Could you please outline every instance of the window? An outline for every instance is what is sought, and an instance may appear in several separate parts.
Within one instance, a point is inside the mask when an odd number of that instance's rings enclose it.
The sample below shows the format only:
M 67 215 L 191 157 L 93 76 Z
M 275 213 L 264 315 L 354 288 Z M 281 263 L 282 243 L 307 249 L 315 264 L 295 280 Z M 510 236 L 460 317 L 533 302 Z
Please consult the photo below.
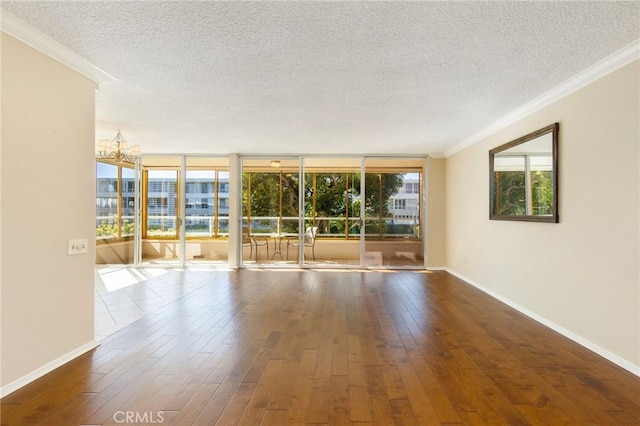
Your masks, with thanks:
M 123 179 L 122 177 L 123 194 L 128 193 L 133 194 L 135 191 L 134 173 L 133 169 L 125 168 L 123 168 Z
M 165 209 L 169 206 L 168 199 L 164 197 L 153 197 L 148 199 L 148 208 L 153 210 L 158 209 Z
M 220 219 L 221 216 L 228 216 L 228 196 L 222 199 L 215 189 L 220 188 L 228 190 L 229 181 L 228 170 L 219 170 L 214 166 L 207 166 L 205 161 L 200 158 L 187 158 L 186 171 L 183 195 L 178 186 L 178 169 L 174 166 L 164 167 L 149 167 L 145 169 L 145 175 L 147 191 L 145 195 L 146 210 L 143 214 L 143 222 L 147 226 L 143 238 L 151 237 L 156 238 L 179 238 L 177 215 L 177 204 L 180 198 L 184 197 L 185 207 L 185 238 L 209 238 L 226 237 L 228 233 L 228 219 Z
M 147 182 L 146 207 L 146 214 L 144 218 L 146 220 L 146 224 L 143 230 L 143 237 L 148 237 L 173 238 L 177 236 L 177 226 L 176 203 L 177 198 L 176 185 L 178 174 L 177 170 L 149 169 L 145 171 L 145 178 Z
M 134 193 L 135 189 L 134 170 L 129 167 L 102 161 L 96 161 L 96 238 L 98 242 L 114 241 L 133 236 L 134 226 Z
M 315 172 L 305 173 L 304 181 L 305 189 L 304 213 L 306 226 L 318 226 L 318 235 L 323 238 L 360 238 L 361 227 L 360 208 L 362 202 L 361 189 L 361 175 L 358 171 L 346 170 L 339 172 Z M 366 232 L 367 238 L 381 239 L 388 238 L 419 238 L 419 194 L 412 191 L 419 191 L 420 173 L 399 171 L 392 173 L 366 173 L 365 196 Z M 279 232 L 286 235 L 298 233 L 298 194 L 299 180 L 297 174 L 286 171 L 275 172 L 259 171 L 249 171 L 245 169 L 243 176 L 243 217 L 254 234 L 268 234 Z M 407 188 L 411 191 L 411 195 L 402 195 L 403 198 L 394 198 L 404 193 Z M 395 209 L 403 211 L 401 215 L 396 214 Z
M 153 193 L 158 193 L 162 192 L 162 182 L 156 181 L 149 181 L 148 184 L 148 192 Z
M 97 186 L 97 193 L 112 193 L 117 192 L 117 166 L 112 166 L 115 168 L 111 171 L 116 175 L 107 177 L 103 175 L 98 181 Z M 107 165 L 103 166 L 103 173 L 109 173 Z
M 186 237 L 191 238 L 212 237 L 215 235 L 214 228 L 214 218 L 213 201 L 214 197 L 213 188 L 213 184 L 216 178 L 216 174 L 215 170 L 209 170 L 193 169 L 187 168 L 186 173 L 186 185 L 187 191 L 186 200 Z
M 419 192 L 419 183 L 415 182 L 406 182 L 405 185 L 405 193 L 410 194 L 418 194 Z
M 135 187 L 135 170 L 128 168 L 121 168 L 121 179 L 123 191 L 120 195 L 120 221 L 121 237 L 133 237 L 134 233 L 134 211 L 135 205 L 134 201 Z

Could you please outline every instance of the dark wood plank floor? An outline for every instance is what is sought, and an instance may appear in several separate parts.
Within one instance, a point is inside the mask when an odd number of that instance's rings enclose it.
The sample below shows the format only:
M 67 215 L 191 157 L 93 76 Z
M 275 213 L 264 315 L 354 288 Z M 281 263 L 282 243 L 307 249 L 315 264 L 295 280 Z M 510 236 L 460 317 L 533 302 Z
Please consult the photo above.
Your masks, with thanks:
M 2 399 L 2 425 L 65 425 L 166 424 L 192 425 L 373 424 L 387 425 L 466 424 L 474 425 L 640 424 L 640 379 L 444 272 L 241 271 L 184 272 L 183 279 L 210 279 L 209 284 L 118 332 L 95 350 Z

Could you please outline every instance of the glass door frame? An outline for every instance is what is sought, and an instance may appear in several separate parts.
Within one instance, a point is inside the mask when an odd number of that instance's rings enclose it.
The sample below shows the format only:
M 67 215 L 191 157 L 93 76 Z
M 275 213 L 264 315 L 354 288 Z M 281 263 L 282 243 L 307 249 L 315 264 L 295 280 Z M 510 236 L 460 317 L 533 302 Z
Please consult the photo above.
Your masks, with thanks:
M 300 154 L 296 155 L 260 154 L 235 154 L 221 155 L 209 154 L 181 155 L 159 154 L 145 154 L 135 161 L 134 212 L 135 216 L 134 239 L 134 266 L 155 266 L 142 262 L 142 225 L 143 213 L 142 209 L 143 193 L 142 177 L 143 173 L 142 158 L 149 157 L 163 157 L 180 159 L 179 188 L 177 215 L 181 221 L 177 232 L 180 237 L 179 254 L 179 261 L 160 264 L 156 266 L 186 266 L 186 220 L 186 202 L 185 191 L 187 164 L 187 159 L 193 157 L 228 158 L 229 183 L 237 188 L 229 193 L 229 206 L 233 205 L 236 215 L 229 209 L 229 249 L 227 267 L 246 267 L 287 268 L 296 267 L 304 269 L 386 269 L 425 269 L 427 261 L 427 210 L 428 202 L 426 198 L 427 176 L 427 157 L 407 155 L 346 155 Z M 366 196 L 365 184 L 367 171 L 366 162 L 370 159 L 410 159 L 423 161 L 420 190 L 420 227 L 419 232 L 422 243 L 423 261 L 421 265 L 403 266 L 366 265 L 366 257 L 365 203 L 360 203 L 360 234 L 358 240 L 359 264 L 312 262 L 305 258 L 303 241 L 306 221 L 305 210 L 305 185 L 307 160 L 314 159 L 359 159 L 360 191 L 359 197 L 364 200 Z M 262 159 L 267 161 L 273 158 L 297 160 L 299 185 L 298 192 L 298 231 L 297 262 L 267 263 L 263 265 L 247 264 L 242 260 L 242 187 L 243 161 L 247 159 Z M 231 228 L 231 220 L 235 225 Z
M 239 208 L 239 216 L 238 220 L 241 230 L 243 221 L 242 200 L 242 175 L 245 171 L 243 162 L 247 159 L 298 159 L 298 171 L 299 180 L 298 197 L 298 245 L 297 262 L 280 264 L 269 263 L 261 264 L 246 264 L 240 254 L 238 258 L 238 267 L 278 268 L 297 267 L 303 269 L 333 269 L 337 267 L 341 269 L 395 269 L 420 270 L 425 269 L 427 260 L 426 251 L 427 242 L 426 237 L 427 233 L 426 212 L 427 156 L 399 155 L 324 155 L 320 154 L 300 155 L 284 155 L 244 154 L 239 157 L 239 200 L 237 200 Z M 364 200 L 366 196 L 365 184 L 367 171 L 366 166 L 367 160 L 387 159 L 392 160 L 410 159 L 423 162 L 420 168 L 421 182 L 419 195 L 420 215 L 420 227 L 419 231 L 423 257 L 422 263 L 417 265 L 367 265 L 366 256 L 366 248 L 365 203 L 360 203 L 360 211 L 359 260 L 358 264 L 330 264 L 319 262 L 309 262 L 305 256 L 304 235 L 306 227 L 305 223 L 308 219 L 305 215 L 306 160 L 311 158 L 329 159 L 334 158 L 359 159 L 360 189 L 360 197 Z M 236 237 L 239 252 L 242 252 L 242 236 L 240 231 Z
M 186 175 L 186 155 L 164 154 L 146 154 L 136 158 L 135 167 L 135 216 L 136 224 L 134 232 L 134 266 L 155 267 L 178 267 L 183 268 L 186 264 L 186 233 L 184 220 L 186 200 L 184 192 Z M 150 263 L 142 260 L 142 245 L 147 236 L 148 217 L 147 212 L 148 207 L 143 203 L 148 203 L 148 176 L 145 180 L 145 173 L 152 169 L 161 170 L 176 170 L 176 238 L 168 238 L 167 241 L 178 241 L 178 258 L 155 263 Z M 179 161 L 179 165 L 161 166 L 142 166 L 143 158 L 170 158 Z
M 364 269 L 364 230 L 363 221 L 364 203 L 360 203 L 359 220 L 358 257 L 357 264 L 347 263 L 334 264 L 319 262 L 308 262 L 307 258 L 304 254 L 304 246 L 303 242 L 306 229 L 304 225 L 306 220 L 304 205 L 305 203 L 304 192 L 306 185 L 305 177 L 307 173 L 305 165 L 307 159 L 342 159 L 359 160 L 358 171 L 351 172 L 360 174 L 360 194 L 364 199 L 364 170 L 363 168 L 365 157 L 358 155 L 330 155 L 317 154 L 313 155 L 304 155 L 300 156 L 300 163 L 301 183 L 299 193 L 300 208 L 302 213 L 300 219 L 298 250 L 298 259 L 300 259 L 297 266 L 303 269 Z M 349 226 L 348 222 L 349 218 L 345 216 L 345 229 Z
M 251 263 L 245 262 L 245 258 L 243 248 L 243 232 L 242 230 L 244 221 L 243 198 L 243 175 L 248 172 L 245 169 L 245 160 L 262 160 L 269 162 L 296 161 L 297 165 L 299 186 L 298 191 L 298 212 L 297 216 L 298 224 L 298 237 L 300 238 L 301 227 L 304 223 L 304 215 L 301 216 L 299 209 L 304 207 L 304 200 L 301 200 L 301 196 L 304 192 L 304 177 L 300 167 L 302 163 L 302 157 L 298 155 L 286 155 L 276 154 L 272 155 L 256 154 L 243 154 L 238 157 L 239 162 L 238 183 L 238 193 L 237 206 L 238 216 L 237 220 L 238 224 L 238 232 L 235 239 L 237 247 L 237 262 L 239 268 L 286 268 L 297 267 L 300 263 L 278 262 L 279 263 L 271 262 Z M 281 234 L 273 239 L 274 244 L 277 244 L 280 251 L 282 251 L 283 237 Z M 282 215 L 281 211 L 278 220 L 278 229 L 280 230 L 282 226 Z M 260 246 L 255 248 L 260 251 Z M 273 251 L 276 246 L 274 245 Z
M 143 154 L 135 160 L 135 191 L 134 195 L 135 199 L 134 212 L 135 216 L 134 239 L 134 266 L 155 267 L 184 267 L 191 264 L 187 259 L 186 204 L 187 199 L 186 188 L 187 180 L 188 160 L 196 158 L 213 158 L 217 159 L 224 158 L 229 162 L 229 155 L 201 154 Z M 154 264 L 143 261 L 142 256 L 142 246 L 146 232 L 143 232 L 144 218 L 146 214 L 143 203 L 146 199 L 144 193 L 145 189 L 144 178 L 144 171 L 154 169 L 169 169 L 177 171 L 176 194 L 176 240 L 178 244 L 178 258 Z M 143 158 L 169 158 L 173 160 L 179 160 L 179 165 L 161 166 L 143 166 Z M 210 262 L 196 262 L 192 265 L 205 266 Z M 214 189 L 218 192 L 218 183 L 217 179 L 214 183 Z M 219 266 L 229 267 L 229 258 L 227 263 Z
M 362 158 L 362 189 L 363 199 L 366 195 L 366 174 L 380 174 L 380 186 L 377 191 L 382 194 L 383 188 L 382 184 L 384 175 L 388 173 L 403 173 L 403 191 L 409 190 L 409 186 L 406 181 L 406 175 L 418 173 L 419 177 L 418 182 L 409 182 L 413 192 L 414 185 L 418 183 L 416 206 L 418 210 L 417 220 L 417 240 L 408 239 L 410 244 L 418 241 L 420 250 L 391 252 L 385 250 L 384 245 L 391 243 L 402 243 L 402 239 L 394 240 L 394 235 L 401 239 L 404 234 L 398 230 L 396 222 L 400 222 L 400 229 L 405 229 L 407 217 L 403 215 L 396 217 L 394 196 L 408 194 L 398 191 L 391 195 L 387 201 L 394 200 L 393 212 L 393 216 L 383 216 L 383 203 L 378 208 L 378 232 L 382 246 L 375 261 L 379 260 L 379 264 L 371 263 L 371 259 L 366 256 L 367 249 L 376 245 L 375 240 L 366 241 L 366 226 L 367 218 L 365 214 L 366 205 L 362 204 L 363 227 L 365 231 L 362 235 L 363 241 L 362 249 L 363 253 L 362 261 L 364 269 L 406 269 L 410 270 L 421 269 L 426 269 L 427 261 L 427 237 L 428 233 L 427 212 L 427 156 L 397 155 L 367 155 Z M 394 165 L 394 160 L 399 161 L 404 160 L 417 161 L 421 163 L 410 165 Z M 407 264 L 393 263 L 385 265 L 387 261 L 401 261 L 406 259 Z M 416 259 L 419 254 L 422 262 L 411 264 L 412 258 Z M 406 197 L 404 203 L 409 206 L 412 198 Z M 380 163 L 367 168 L 369 162 L 375 162 Z M 415 231 L 416 223 L 414 218 L 413 226 Z M 391 224 L 386 223 L 391 218 Z M 382 195 L 379 201 L 383 200 Z M 394 253 L 390 257 L 389 253 Z
M 134 173 L 134 248 L 133 246 L 134 252 L 133 265 L 138 267 L 141 263 L 142 250 L 141 248 L 142 240 L 142 200 L 141 196 L 142 190 L 142 164 L 141 157 L 135 158 Z

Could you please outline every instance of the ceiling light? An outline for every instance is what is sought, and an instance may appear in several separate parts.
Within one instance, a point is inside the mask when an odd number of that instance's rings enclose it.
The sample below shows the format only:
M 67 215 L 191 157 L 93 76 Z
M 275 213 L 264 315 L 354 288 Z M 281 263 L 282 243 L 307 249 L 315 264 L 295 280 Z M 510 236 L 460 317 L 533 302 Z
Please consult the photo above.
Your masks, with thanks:
M 127 162 L 131 163 L 135 162 L 136 157 L 140 155 L 140 150 L 138 145 L 135 145 L 129 148 L 127 143 L 124 139 L 119 129 L 117 134 L 113 140 L 101 139 L 98 143 L 96 149 L 96 154 L 98 158 L 109 159 L 113 160 L 118 163 L 123 162 Z
M 270 165 L 271 163 L 271 167 L 277 168 L 280 167 L 281 164 L 279 160 L 271 160 Z

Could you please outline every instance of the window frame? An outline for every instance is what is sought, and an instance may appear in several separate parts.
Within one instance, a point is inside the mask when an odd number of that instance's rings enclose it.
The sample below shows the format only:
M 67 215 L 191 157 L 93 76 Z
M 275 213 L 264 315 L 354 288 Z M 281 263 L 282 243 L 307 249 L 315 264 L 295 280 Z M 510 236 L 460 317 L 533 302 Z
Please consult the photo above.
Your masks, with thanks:
M 348 169 L 341 170 L 330 168 L 314 168 L 310 170 L 305 168 L 305 184 L 310 186 L 312 197 L 310 201 L 312 211 L 304 213 L 304 222 L 309 226 L 318 226 L 317 220 L 325 220 L 326 218 L 319 219 L 316 209 L 317 185 L 317 177 L 330 174 L 344 174 L 347 184 L 347 190 L 345 194 L 345 202 L 347 207 L 343 216 L 330 219 L 344 220 L 345 226 L 345 232 L 340 234 L 324 235 L 317 234 L 317 239 L 348 240 L 360 240 L 360 234 L 350 234 L 348 224 L 353 220 L 362 221 L 366 219 L 360 217 L 360 211 L 355 211 L 356 215 L 351 215 L 348 207 L 350 194 L 348 184 L 350 175 L 355 174 L 360 175 L 359 171 Z M 411 182 L 412 186 L 416 191 L 410 193 L 418 195 L 416 202 L 417 211 L 421 213 L 422 205 L 420 195 L 422 187 L 423 171 L 411 167 L 389 169 L 383 168 L 369 168 L 366 173 L 379 175 L 379 185 L 382 186 L 382 175 L 388 173 L 417 173 L 419 177 L 417 182 Z M 242 192 L 252 193 L 252 174 L 277 173 L 281 175 L 289 171 L 284 167 L 277 171 L 264 167 L 253 167 L 242 170 Z M 382 216 L 382 208 L 374 218 L 370 216 L 367 220 L 377 219 L 380 228 L 377 236 L 368 235 L 367 239 L 390 240 L 397 240 L 401 238 L 418 241 L 422 240 L 420 233 L 410 237 L 396 237 L 387 234 L 383 231 L 385 220 L 390 219 Z M 252 222 L 255 218 L 251 207 L 251 197 L 242 196 L 241 212 L 243 224 L 246 220 L 246 225 L 252 230 Z M 281 183 L 278 188 L 279 210 L 278 217 L 279 229 L 283 229 L 283 220 L 288 218 L 283 215 L 283 187 Z M 418 228 L 422 221 L 422 214 L 418 214 Z M 379 192 L 379 203 L 383 203 L 381 188 Z M 398 194 L 405 193 L 401 189 Z
M 99 162 L 100 163 L 117 167 L 117 187 L 115 192 L 116 194 L 116 215 L 115 219 L 116 233 L 116 238 L 99 238 L 97 235 L 97 222 L 94 226 L 94 237 L 96 244 L 106 244 L 133 240 L 134 235 L 122 236 L 122 203 L 123 193 L 122 168 L 125 168 L 135 170 L 135 165 L 130 163 L 118 162 L 107 159 L 96 159 L 96 169 Z M 96 201 L 100 198 L 105 198 L 98 196 L 99 192 L 99 179 L 96 174 L 96 193 L 95 195 Z M 96 222 L 99 220 L 100 216 L 98 216 L 96 211 L 95 218 Z
M 142 166 L 142 173 L 141 212 L 141 238 L 144 240 L 180 240 L 181 236 L 179 226 L 177 226 L 175 235 L 161 236 L 163 235 L 151 236 L 148 235 L 148 205 L 149 197 L 149 192 L 150 184 L 154 184 L 158 182 L 149 182 L 149 170 L 177 170 L 176 191 L 176 217 L 180 217 L 177 210 L 183 198 L 185 202 L 185 217 L 181 219 L 187 221 L 187 199 L 193 200 L 193 208 L 198 205 L 202 206 L 203 197 L 196 194 L 202 194 L 199 190 L 201 191 L 203 182 L 189 182 L 188 177 L 182 186 L 180 167 L 172 166 Z M 229 167 L 213 166 L 215 167 L 199 166 L 186 166 L 186 172 L 193 171 L 208 171 L 213 172 L 214 176 L 213 181 L 204 183 L 208 189 L 213 189 L 212 197 L 207 197 L 206 200 L 213 199 L 213 231 L 210 236 L 202 235 L 188 235 L 188 231 L 185 228 L 185 240 L 205 240 L 228 239 L 228 233 L 220 233 L 220 218 L 228 218 L 228 214 L 225 216 L 220 216 L 219 195 L 220 174 L 223 172 L 229 173 Z M 229 180 L 222 183 L 229 185 Z M 189 191 L 189 185 L 193 185 Z M 228 200 L 226 209 L 228 210 Z M 228 197 L 224 197 L 227 201 Z

